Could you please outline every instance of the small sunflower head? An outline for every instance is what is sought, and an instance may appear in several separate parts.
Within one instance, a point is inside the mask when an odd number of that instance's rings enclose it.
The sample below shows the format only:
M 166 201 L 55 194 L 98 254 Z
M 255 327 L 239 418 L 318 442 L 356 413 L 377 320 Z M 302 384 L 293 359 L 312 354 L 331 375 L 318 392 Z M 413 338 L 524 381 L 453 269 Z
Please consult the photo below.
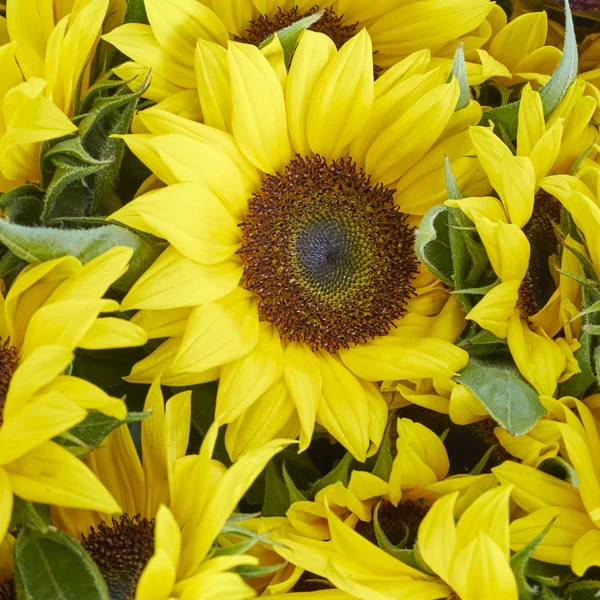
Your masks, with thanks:
M 368 176 L 349 159 L 328 162 L 319 156 L 304 158 L 297 156 L 282 174 L 267 176 L 260 191 L 249 203 L 249 213 L 242 224 L 243 242 L 239 254 L 245 264 L 243 286 L 258 296 L 260 317 L 274 324 L 285 339 L 306 343 L 314 350 L 323 349 L 330 352 L 388 334 L 395 321 L 405 313 L 407 300 L 413 295 L 412 279 L 418 269 L 413 247 L 413 231 L 394 204 L 393 191 L 379 184 L 372 185 Z
M 0 600 L 15 600 L 17 599 L 15 587 L 13 579 L 7 579 L 2 583 L 0 583 Z
M 269 37 L 278 31 L 293 24 L 303 18 L 315 14 L 321 10 L 317 4 L 302 14 L 296 5 L 289 10 L 282 10 L 281 6 L 271 18 L 262 14 L 250 23 L 243 36 L 237 37 L 236 41 L 245 42 L 258 46 Z M 330 37 L 338 49 L 356 34 L 358 29 L 358 23 L 342 25 L 342 17 L 337 15 L 332 8 L 328 7 L 322 10 L 322 16 L 309 28 L 313 31 L 323 33 Z
M 82 545 L 97 565 L 108 587 L 111 600 L 133 600 L 138 581 L 146 565 L 154 553 L 154 519 L 150 520 L 137 515 L 131 519 L 124 513 L 118 520 L 113 518 L 110 526 L 104 521 L 95 529 L 91 526 L 89 535 L 82 535 Z
M 560 202 L 548 193 L 542 191 L 536 195 L 532 217 L 522 229 L 530 244 L 531 251 L 528 270 L 519 290 L 518 307 L 524 316 L 532 316 L 542 309 L 550 298 L 556 287 L 549 262 L 550 257 L 557 253 L 558 240 L 555 231 L 555 226 L 560 224 L 561 208 Z

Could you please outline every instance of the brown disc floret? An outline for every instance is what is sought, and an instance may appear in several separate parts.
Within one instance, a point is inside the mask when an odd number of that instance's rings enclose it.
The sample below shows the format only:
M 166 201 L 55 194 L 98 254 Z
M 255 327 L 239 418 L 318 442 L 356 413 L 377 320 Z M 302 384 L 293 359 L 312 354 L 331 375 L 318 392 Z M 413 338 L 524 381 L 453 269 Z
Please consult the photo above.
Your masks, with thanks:
M 260 191 L 250 200 L 248 215 L 242 224 L 243 240 L 239 253 L 244 263 L 243 286 L 258 296 L 260 318 L 274 324 L 285 339 L 306 343 L 314 350 L 322 349 L 332 352 L 388 334 L 395 321 L 405 313 L 407 301 L 415 293 L 411 282 L 417 270 L 412 229 L 394 203 L 393 191 L 380 184 L 372 184 L 369 177 L 348 158 L 329 162 L 319 156 L 304 158 L 297 156 L 281 174 L 267 176 Z

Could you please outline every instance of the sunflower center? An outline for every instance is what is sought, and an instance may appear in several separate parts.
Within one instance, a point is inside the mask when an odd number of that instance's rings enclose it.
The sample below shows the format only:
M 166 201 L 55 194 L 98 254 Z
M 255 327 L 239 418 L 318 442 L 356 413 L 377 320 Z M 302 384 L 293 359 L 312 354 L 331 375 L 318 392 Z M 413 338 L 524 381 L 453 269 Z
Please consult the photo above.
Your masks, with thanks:
M 531 250 L 528 270 L 519 290 L 518 307 L 525 316 L 532 316 L 544 307 L 556 288 L 549 261 L 552 255 L 556 254 L 558 242 L 553 226 L 560 224 L 561 205 L 559 201 L 549 194 L 543 191 L 536 194 L 533 213 L 527 224 L 523 227 L 523 231 L 529 241 Z
M 297 5 L 285 12 L 279 7 L 277 13 L 270 18 L 262 14 L 250 23 L 243 36 L 234 38 L 238 41 L 249 43 L 258 46 L 269 37 L 278 31 L 293 24 L 300 19 L 320 11 L 319 5 L 315 5 L 306 12 L 299 13 Z M 333 9 L 329 7 L 323 10 L 322 17 L 309 28 L 313 31 L 323 33 L 332 39 L 338 49 L 357 33 L 358 23 L 347 25 L 341 25 L 342 16 L 338 16 Z
M 393 545 L 409 549 L 413 548 L 417 539 L 419 526 L 430 508 L 419 502 L 410 501 L 403 501 L 396 506 L 384 499 L 379 506 L 378 519 L 381 530 Z M 377 541 L 373 521 L 369 522 L 359 521 L 355 529 L 361 535 L 376 545 Z
M 108 587 L 111 600 L 134 600 L 137 583 L 143 570 L 154 552 L 154 519 L 149 520 L 138 515 L 130 519 L 125 513 L 117 520 L 112 518 L 112 526 L 103 521 L 95 531 L 92 526 L 88 535 L 82 535 L 82 545 L 97 565 Z
M 0 586 L 0 600 L 16 600 L 17 597 L 13 579 L 6 579 Z
M 18 351 L 15 347 L 10 345 L 8 341 L 0 346 L 0 427 L 3 423 L 3 418 L 4 408 L 11 379 L 18 365 Z
M 248 215 L 242 224 L 243 242 L 239 253 L 244 263 L 243 286 L 258 296 L 260 318 L 274 324 L 285 339 L 306 343 L 314 350 L 322 349 L 332 352 L 388 333 L 395 321 L 405 313 L 407 301 L 414 292 L 411 281 L 417 270 L 417 263 L 413 248 L 413 231 L 406 223 L 406 218 L 394 204 L 393 191 L 381 185 L 372 185 L 368 176 L 349 159 L 341 159 L 329 163 L 319 156 L 303 158 L 297 156 L 281 175 L 267 176 L 260 191 L 250 201 Z

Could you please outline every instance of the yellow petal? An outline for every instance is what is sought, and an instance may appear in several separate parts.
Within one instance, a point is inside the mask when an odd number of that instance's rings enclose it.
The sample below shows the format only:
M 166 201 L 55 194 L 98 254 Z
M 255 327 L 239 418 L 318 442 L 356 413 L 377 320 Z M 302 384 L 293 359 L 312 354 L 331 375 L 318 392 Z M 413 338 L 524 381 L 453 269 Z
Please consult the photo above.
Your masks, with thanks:
M 321 401 L 318 407 L 317 416 L 320 423 L 350 451 L 357 460 L 364 462 L 369 444 L 368 434 L 369 412 L 368 398 L 356 377 L 337 359 L 328 353 L 321 351 L 316 356 L 319 362 L 322 379 Z
M 264 321 L 260 326 L 258 341 L 255 347 L 247 356 L 224 365 L 221 370 L 221 378 L 218 391 L 215 413 L 222 423 L 233 421 L 268 389 L 282 376 L 284 361 L 280 338 L 276 328 Z
M 186 66 L 192 66 L 197 38 L 225 45 L 228 39 L 228 33 L 224 25 L 214 12 L 200 2 L 193 0 L 174 0 L 167 5 L 157 0 L 146 0 L 145 5 L 148 19 L 154 35 L 163 50 Z
M 285 105 L 282 88 L 276 75 L 269 63 L 256 47 L 230 41 L 228 57 L 230 73 L 232 97 L 232 129 L 238 145 L 247 158 L 257 167 L 266 173 L 273 174 L 282 170 L 290 158 L 290 148 L 288 138 Z
M 518 299 L 518 294 L 521 283 L 520 279 L 519 280 L 505 281 L 488 291 L 478 303 L 467 314 L 466 318 L 474 321 L 480 325 L 481 327 L 490 331 L 500 338 L 505 339 L 507 335 L 509 321 L 515 311 Z
M 521 93 L 521 101 L 519 107 L 519 123 L 517 135 L 517 156 L 528 156 L 546 131 L 546 129 L 541 98 L 538 92 L 533 91 L 530 84 L 526 84 Z
M 158 309 L 167 309 L 198 305 L 214 301 L 228 294 L 236 288 L 242 274 L 242 267 L 240 263 L 232 260 L 216 265 L 201 265 L 181 255 L 176 249 L 169 247 L 137 281 L 122 302 L 123 309 L 128 310 L 133 308 Z
M 285 350 L 284 359 L 284 378 L 291 397 L 296 407 L 302 428 L 300 439 L 300 451 L 304 451 L 310 443 L 314 429 L 316 416 L 321 396 L 322 378 L 319 361 L 313 352 L 307 345 L 297 342 L 290 342 Z
M 390 499 L 396 505 L 405 492 L 410 497 L 412 492 L 418 492 L 427 486 L 445 477 L 449 469 L 449 464 L 447 452 L 440 438 L 425 426 L 402 417 L 397 422 L 398 438 L 396 443 L 397 449 L 397 454 L 393 462 L 390 478 Z
M 452 492 L 438 499 L 431 507 L 420 524 L 418 531 L 418 544 L 420 553 L 429 567 L 445 581 L 449 581 L 450 564 L 455 551 L 456 539 L 456 530 L 454 522 L 454 508 L 459 492 Z
M 481 529 L 472 543 L 457 554 L 452 563 L 451 584 L 462 600 L 477 600 L 484 598 L 491 600 L 519 600 L 516 581 L 507 558 L 497 544 Z
M 332 40 L 327 35 L 307 30 L 302 34 L 294 55 L 294 59 L 291 64 L 285 88 L 285 95 L 289 132 L 294 150 L 304 156 L 309 155 L 311 151 L 307 137 L 307 116 L 312 94 L 316 84 L 328 63 L 336 54 L 336 49 Z
M 0 467 L 0 539 L 4 540 L 7 534 L 12 515 L 13 501 L 13 492 L 9 476 L 8 475 L 5 470 Z M 6 568 L 4 564 L 0 564 L 0 569 Z
M 373 58 L 371 40 L 365 29 L 350 39 L 328 63 L 314 85 L 306 118 L 306 133 L 311 150 L 327 159 L 335 159 L 340 157 L 344 148 L 356 137 L 367 123 L 372 107 L 374 96 L 373 69 Z M 305 61 L 311 60 L 311 55 L 301 55 L 299 59 Z M 328 48 L 327 55 L 332 51 Z
M 136 585 L 134 600 L 167 600 L 171 595 L 172 589 L 176 579 L 176 568 L 170 560 L 166 552 L 161 549 L 155 549 L 154 553 L 148 561 L 143 570 Z
M 67 450 L 52 442 L 46 442 L 26 454 L 17 460 L 4 467 L 9 476 L 15 494 L 26 500 L 48 504 L 99 511 L 108 514 L 113 514 L 121 510 L 112 496 L 83 462 L 76 458 Z
M 208 125 L 222 130 L 231 132 L 232 103 L 226 48 L 218 44 L 200 39 L 198 39 L 195 54 L 195 69 L 198 91 L 204 122 Z
M 571 567 L 577 576 L 582 577 L 588 568 L 595 566 L 600 566 L 600 531 L 596 529 L 587 532 L 574 544 L 572 552 Z
M 158 42 L 150 26 L 136 23 L 127 23 L 115 29 L 111 32 L 103 36 L 103 38 L 133 60 L 142 65 L 154 71 L 171 82 L 185 88 L 192 89 L 196 87 L 196 80 L 193 65 L 182 62 L 179 57 L 171 56 Z
M 506 461 L 502 464 L 493 468 L 493 472 L 501 483 L 514 485 L 511 496 L 517 505 L 528 513 L 546 507 L 558 507 L 583 512 L 584 508 L 577 490 L 570 484 L 532 467 L 512 461 Z
M 385 184 L 391 184 L 409 170 L 436 142 L 453 114 L 459 94 L 458 82 L 454 78 L 451 83 L 439 86 L 426 94 L 376 139 L 367 153 L 365 167 L 375 180 Z M 425 132 L 419 125 L 427 121 L 428 126 Z M 400 147 L 396 142 L 399 138 L 405 141 Z
M 219 303 L 206 304 L 195 309 L 191 314 L 178 352 L 173 365 L 173 372 L 201 372 L 244 357 L 256 346 L 259 334 L 258 306 L 255 298 L 239 289 Z
M 145 344 L 148 339 L 146 332 L 140 327 L 123 319 L 112 317 L 104 317 L 95 320 L 92 325 L 79 342 L 78 347 L 91 350 L 98 349 L 121 348 L 140 346 Z

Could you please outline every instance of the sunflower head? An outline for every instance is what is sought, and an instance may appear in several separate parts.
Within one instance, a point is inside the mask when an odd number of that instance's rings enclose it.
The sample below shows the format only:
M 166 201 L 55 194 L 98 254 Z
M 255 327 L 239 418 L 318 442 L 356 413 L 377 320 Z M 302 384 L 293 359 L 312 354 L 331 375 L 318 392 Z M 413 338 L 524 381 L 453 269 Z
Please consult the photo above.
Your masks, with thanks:
M 303 158 L 297 155 L 281 175 L 267 176 L 260 191 L 250 201 L 248 215 L 242 224 L 243 242 L 239 253 L 244 262 L 245 287 L 259 297 L 259 311 L 262 318 L 276 325 L 281 335 L 289 340 L 307 343 L 314 351 L 323 348 L 329 352 L 387 334 L 396 319 L 401 317 L 413 292 L 411 281 L 417 270 L 417 262 L 413 249 L 413 233 L 404 216 L 394 205 L 393 191 L 379 184 L 372 184 L 369 177 L 350 160 L 344 158 L 328 162 L 319 156 Z
M 3 423 L 3 411 L 11 379 L 18 365 L 18 349 L 10 345 L 10 341 L 8 340 L 0 346 L 0 427 Z
M 122 514 L 117 521 L 114 517 L 110 525 L 103 520 L 96 529 L 92 526 L 89 533 L 82 536 L 82 545 L 97 565 L 108 587 L 111 600 L 130 600 L 134 599 L 137 583 L 146 565 L 154 553 L 154 519 L 149 520 L 138 514 L 132 518 L 126 514 Z

